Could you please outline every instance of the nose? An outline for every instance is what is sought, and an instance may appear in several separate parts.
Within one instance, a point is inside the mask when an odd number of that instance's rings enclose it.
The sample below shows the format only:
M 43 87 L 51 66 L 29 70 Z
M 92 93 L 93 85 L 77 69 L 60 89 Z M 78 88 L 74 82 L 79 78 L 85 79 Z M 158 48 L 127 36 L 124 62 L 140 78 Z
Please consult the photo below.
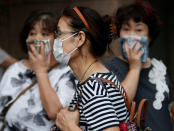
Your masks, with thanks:
M 131 31 L 130 30 L 129 35 L 134 36 L 132 35 L 136 35 L 136 32 L 135 31 Z
M 44 40 L 44 38 L 41 34 L 37 34 L 35 37 L 36 40 Z

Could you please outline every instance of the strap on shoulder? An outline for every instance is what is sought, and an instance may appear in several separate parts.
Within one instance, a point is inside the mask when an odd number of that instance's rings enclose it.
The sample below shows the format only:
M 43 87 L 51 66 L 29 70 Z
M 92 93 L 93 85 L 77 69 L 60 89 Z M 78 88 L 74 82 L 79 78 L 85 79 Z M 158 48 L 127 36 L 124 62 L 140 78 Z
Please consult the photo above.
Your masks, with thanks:
M 122 87 L 125 93 L 126 97 L 125 97 L 121 91 L 116 84 L 109 80 L 104 78 L 100 78 L 103 79 L 101 80 L 107 83 L 109 83 L 119 90 L 120 93 L 124 99 L 125 103 L 126 103 L 126 107 L 127 107 L 130 113 L 131 113 L 131 106 L 129 101 L 128 98 L 127 94 L 124 88 Z

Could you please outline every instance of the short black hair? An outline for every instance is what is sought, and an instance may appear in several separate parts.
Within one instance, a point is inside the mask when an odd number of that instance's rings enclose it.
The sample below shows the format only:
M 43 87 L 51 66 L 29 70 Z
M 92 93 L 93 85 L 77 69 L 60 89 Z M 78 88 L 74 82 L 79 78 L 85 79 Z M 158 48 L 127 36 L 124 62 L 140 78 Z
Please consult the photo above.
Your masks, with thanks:
M 92 30 L 92 33 L 88 30 L 78 15 L 74 10 L 72 7 L 66 7 L 62 12 L 61 16 L 64 16 L 70 18 L 70 23 L 68 23 L 74 30 L 75 31 L 84 31 L 86 35 L 86 37 L 91 43 L 90 47 L 90 51 L 93 56 L 98 57 L 102 56 L 105 52 L 108 46 L 108 44 L 110 44 L 112 40 L 111 33 L 112 35 L 109 25 L 110 27 L 110 24 L 108 20 L 104 19 L 94 10 L 87 7 L 77 7 L 82 14 L 85 18 L 89 25 L 91 30 Z
M 119 38 L 120 34 L 120 30 L 122 25 L 126 23 L 131 19 L 132 19 L 136 22 L 141 22 L 145 23 L 148 27 L 149 31 L 149 35 L 151 39 L 150 47 L 153 44 L 155 39 L 156 39 L 160 32 L 162 23 L 161 22 L 158 15 L 156 10 L 153 8 L 152 7 L 149 2 L 143 1 L 145 2 L 138 2 L 128 5 L 118 8 L 118 9 L 115 16 L 116 18 L 116 22 L 115 22 L 117 29 L 117 35 Z
M 55 33 L 53 32 L 55 31 L 57 27 L 58 17 L 56 12 L 52 10 L 34 10 L 36 11 L 32 11 L 28 18 L 25 20 L 23 28 L 20 35 L 20 39 L 22 48 L 25 53 L 27 53 L 27 49 L 26 40 L 30 31 L 31 30 L 32 30 L 34 25 L 38 22 L 41 21 L 44 31 L 45 30 L 51 33 Z

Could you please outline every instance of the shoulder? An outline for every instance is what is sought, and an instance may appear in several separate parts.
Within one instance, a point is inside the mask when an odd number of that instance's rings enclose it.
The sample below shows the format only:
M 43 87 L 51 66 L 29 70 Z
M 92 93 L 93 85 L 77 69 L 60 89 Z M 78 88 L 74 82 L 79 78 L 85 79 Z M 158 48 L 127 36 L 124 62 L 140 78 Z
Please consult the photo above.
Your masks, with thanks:
M 125 76 L 127 73 L 129 69 L 129 64 L 117 57 L 115 57 L 115 58 L 109 61 L 104 62 L 105 67 L 109 69 L 109 70 L 113 72 L 117 75 L 119 80 L 122 81 Z
M 162 60 L 159 60 L 155 58 L 152 58 L 151 61 L 151 63 L 153 67 L 158 69 L 159 70 L 166 70 L 166 67 Z
M 8 87 L 11 83 L 11 81 L 13 77 L 18 78 L 19 76 L 17 75 L 21 72 L 27 71 L 24 69 L 26 68 L 27 70 L 27 67 L 24 67 L 24 65 L 22 65 L 22 61 L 18 61 L 20 62 L 17 62 L 11 65 L 4 73 L 0 83 L 0 87 Z
M 151 61 L 152 67 L 150 71 L 149 72 L 149 76 L 148 74 L 149 78 L 149 81 L 152 83 L 157 83 L 166 82 L 166 84 L 171 86 L 171 82 L 167 71 L 167 67 L 165 65 L 162 60 L 158 60 L 154 58 L 152 58 Z
M 156 58 L 152 58 L 151 61 L 152 68 L 151 69 L 149 73 L 149 76 L 150 78 L 153 77 L 165 76 L 167 73 L 167 68 L 163 62 L 161 61 L 163 60 L 157 60 Z
M 50 71 L 50 74 L 57 74 L 59 76 L 66 77 L 70 75 L 70 74 L 74 74 L 73 73 L 70 67 L 68 66 L 63 65 L 59 65 L 57 66 Z
M 64 85 L 66 82 L 73 82 L 74 84 L 74 81 L 77 85 L 77 80 L 74 74 L 73 73 L 73 72 L 69 66 L 59 65 L 53 69 L 49 72 L 49 75 L 50 79 L 56 80 L 59 84 L 61 80 L 63 83 L 64 81 Z
M 122 63 L 124 62 L 117 57 L 116 57 L 112 59 L 104 62 L 102 63 L 106 66 L 109 66 L 115 64 Z
M 4 76 L 6 74 L 10 74 L 8 73 L 13 74 L 20 71 L 25 70 L 28 68 L 26 67 L 22 64 L 22 60 L 20 61 L 19 61 L 9 66 L 7 70 L 6 69 Z
M 86 95 L 85 96 L 85 98 L 92 99 L 95 97 L 102 96 L 106 96 L 108 92 L 109 89 L 110 91 L 110 87 L 111 88 L 115 90 L 115 88 L 112 84 L 108 83 L 106 83 L 102 80 L 105 79 L 106 79 L 114 83 L 115 85 L 120 86 L 119 82 L 117 78 L 114 74 L 110 72 L 111 73 L 98 73 L 94 74 L 83 84 L 81 84 L 82 91 L 82 94 Z

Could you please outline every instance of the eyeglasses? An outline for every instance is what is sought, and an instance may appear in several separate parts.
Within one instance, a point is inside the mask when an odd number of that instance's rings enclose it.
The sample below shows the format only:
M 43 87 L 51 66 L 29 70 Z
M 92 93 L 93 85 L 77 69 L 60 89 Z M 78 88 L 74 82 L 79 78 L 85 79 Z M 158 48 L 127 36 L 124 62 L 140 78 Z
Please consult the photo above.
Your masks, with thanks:
M 55 38 L 58 38 L 60 35 L 70 33 L 76 33 L 78 31 L 65 31 L 61 32 L 55 31 Z

